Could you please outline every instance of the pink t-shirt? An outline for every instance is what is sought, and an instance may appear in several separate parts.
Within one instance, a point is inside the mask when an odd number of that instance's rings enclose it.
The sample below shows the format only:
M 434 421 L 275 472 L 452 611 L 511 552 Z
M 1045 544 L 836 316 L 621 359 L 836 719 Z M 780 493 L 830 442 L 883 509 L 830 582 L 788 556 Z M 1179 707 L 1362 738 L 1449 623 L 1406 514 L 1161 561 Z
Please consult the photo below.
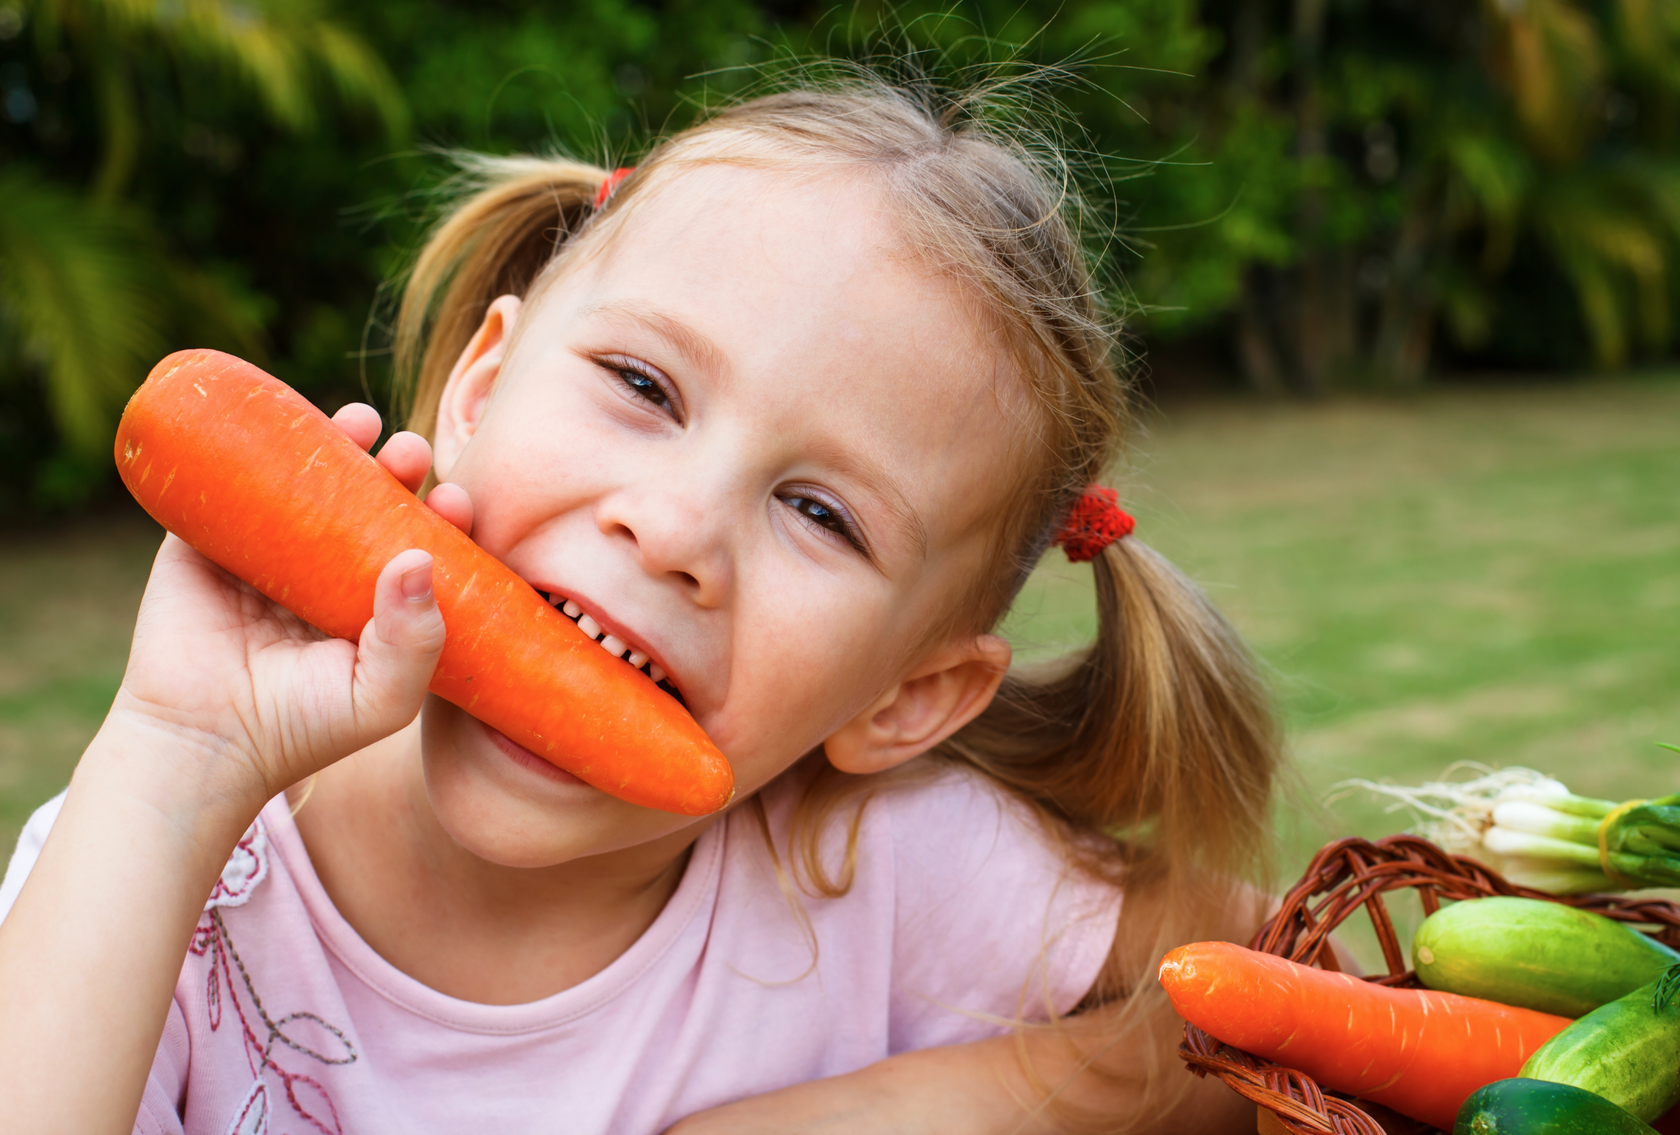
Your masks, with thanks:
M 320 885 L 283 798 L 270 803 L 236 850 L 209 901 L 185 962 L 135 1127 L 136 1132 L 217 1135 L 536 1131 L 652 1133 L 709 1106 L 865 1066 L 895 1053 L 1004 1034 L 1014 1020 L 1070 1010 L 1091 986 L 1113 940 L 1121 898 L 1114 890 L 1069 873 L 1024 810 L 975 775 L 951 771 L 930 782 L 881 793 L 865 809 L 854 885 L 843 898 L 804 898 L 808 933 L 776 883 L 755 818 L 739 809 L 699 837 L 679 887 L 649 929 L 609 967 L 577 986 L 528 1005 L 484 1005 L 448 997 L 401 973 L 372 950 L 337 911 Z M 0 918 L 11 906 L 59 810 L 60 796 L 31 817 L 0 889 Z M 780 781 L 763 792 L 774 830 L 780 831 L 794 790 Z M 835 830 L 827 847 L 838 856 L 842 833 Z

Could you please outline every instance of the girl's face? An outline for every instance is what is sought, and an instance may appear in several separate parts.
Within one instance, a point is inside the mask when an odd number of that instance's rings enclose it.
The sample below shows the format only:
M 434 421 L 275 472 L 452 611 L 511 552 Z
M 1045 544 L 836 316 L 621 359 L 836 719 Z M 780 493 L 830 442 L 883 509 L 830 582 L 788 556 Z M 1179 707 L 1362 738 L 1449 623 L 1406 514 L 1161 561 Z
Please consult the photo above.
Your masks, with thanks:
M 926 648 L 927 633 L 979 571 L 1028 411 L 1003 349 L 960 286 L 930 273 L 905 246 L 879 192 L 860 176 L 807 177 L 718 165 L 685 171 L 627 206 L 620 229 L 529 300 L 499 299 L 457 366 L 439 407 L 437 474 L 467 490 L 475 505 L 474 539 L 539 590 L 574 601 L 614 643 L 656 664 L 735 767 L 741 800 L 832 736 L 850 771 L 872 771 L 924 750 L 984 707 L 1008 658 L 1007 646 L 989 636 Z M 424 765 L 431 804 L 454 839 L 481 857 L 514 866 L 539 866 L 673 837 L 696 820 L 627 805 L 530 756 L 455 707 L 432 697 L 424 715 Z

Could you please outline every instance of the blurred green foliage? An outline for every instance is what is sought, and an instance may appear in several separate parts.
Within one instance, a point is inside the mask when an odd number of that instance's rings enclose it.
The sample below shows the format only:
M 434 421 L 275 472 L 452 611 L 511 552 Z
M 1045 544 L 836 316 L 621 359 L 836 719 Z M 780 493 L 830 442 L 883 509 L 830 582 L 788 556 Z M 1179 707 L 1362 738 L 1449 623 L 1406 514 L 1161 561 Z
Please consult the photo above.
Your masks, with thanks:
M 0 0 L 0 514 L 76 508 L 107 485 L 109 431 L 125 394 L 166 349 L 215 345 L 246 352 L 328 407 L 355 396 L 387 401 L 380 287 L 397 276 L 440 203 L 451 148 L 503 151 L 559 147 L 612 164 L 630 158 L 652 133 L 803 58 L 910 56 L 908 70 L 952 77 L 1023 75 L 1006 106 L 1050 86 L 1106 266 L 1124 283 L 1133 327 L 1146 339 L 1196 342 L 1256 389 L 1313 394 L 1339 385 L 1404 384 L 1452 369 L 1610 367 L 1669 354 L 1674 340 L 1680 200 L 1680 6 L 1666 0 L 964 0 L 937 5 L 856 3 L 838 10 L 789 0 L 364 0 Z
M 439 150 L 565 147 L 606 158 L 676 108 L 690 72 L 745 62 L 747 37 L 766 26 L 756 8 L 723 0 L 650 6 L 606 1 L 562 10 L 528 3 L 404 1 L 333 8 L 313 0 L 0 0 L 0 514 L 76 508 L 109 483 L 111 430 L 125 397 L 164 352 L 190 344 L 222 347 L 250 355 L 324 405 L 361 397 L 385 402 L 377 292 L 396 273 L 434 212 L 435 190 L 449 170 Z

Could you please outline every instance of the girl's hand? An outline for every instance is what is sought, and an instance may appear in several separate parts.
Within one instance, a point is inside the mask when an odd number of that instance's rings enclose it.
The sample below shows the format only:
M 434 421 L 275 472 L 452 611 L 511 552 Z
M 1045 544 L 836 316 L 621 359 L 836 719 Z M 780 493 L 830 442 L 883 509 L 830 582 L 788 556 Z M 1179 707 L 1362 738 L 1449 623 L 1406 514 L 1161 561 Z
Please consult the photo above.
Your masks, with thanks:
M 162 731 L 180 756 L 156 769 L 161 806 L 181 807 L 193 798 L 240 803 L 251 812 L 295 782 L 406 725 L 417 713 L 444 641 L 444 625 L 431 591 L 431 556 L 418 549 L 403 552 L 386 565 L 378 580 L 373 615 L 358 643 L 328 638 L 216 566 L 172 535 L 164 539 L 142 602 L 129 663 L 106 728 Z M 412 491 L 418 488 L 430 467 L 430 447 L 420 436 L 402 431 L 385 444 L 376 459 Z M 380 433 L 379 415 L 369 406 L 352 403 L 333 419 L 366 450 Z M 463 489 L 441 484 L 426 502 L 458 527 L 471 532 L 471 505 Z

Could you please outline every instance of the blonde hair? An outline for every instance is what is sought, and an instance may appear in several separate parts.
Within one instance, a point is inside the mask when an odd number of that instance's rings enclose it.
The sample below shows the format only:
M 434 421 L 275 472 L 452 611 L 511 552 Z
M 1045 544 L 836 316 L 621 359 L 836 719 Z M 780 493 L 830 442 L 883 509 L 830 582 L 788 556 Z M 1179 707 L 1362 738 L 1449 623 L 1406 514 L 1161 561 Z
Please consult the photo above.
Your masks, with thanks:
M 932 266 L 971 287 L 1006 343 L 1036 409 L 1019 450 L 1019 476 L 1001 510 L 983 569 L 929 635 L 930 641 L 987 631 L 999 622 L 1077 495 L 1116 460 L 1129 419 L 1129 391 L 1117 368 L 1117 327 L 1102 303 L 1077 231 L 1078 201 L 1059 155 L 989 120 L 982 99 L 946 98 L 859 77 L 824 89 L 797 89 L 742 102 L 656 144 L 600 210 L 593 205 L 607 170 L 562 158 L 475 158 L 468 171 L 480 184 L 434 232 L 412 269 L 395 330 L 396 366 L 412 383 L 410 428 L 429 436 L 448 373 L 495 297 L 535 292 L 581 250 L 597 243 L 677 170 L 704 163 L 843 168 L 865 172 L 884 189 L 908 237 Z M 917 766 L 963 765 L 976 770 L 1033 808 L 1078 868 L 1128 887 L 1128 909 L 1147 891 L 1172 901 L 1134 904 L 1157 915 L 1125 920 L 1132 948 L 1119 945 L 1085 1005 L 1123 1004 L 1105 1044 L 1079 1051 L 1088 1063 L 1125 1038 L 1170 1027 L 1151 964 L 1170 944 L 1234 932 L 1235 881 L 1263 871 L 1271 845 L 1270 804 L 1281 760 L 1264 686 L 1242 641 L 1197 588 L 1147 545 L 1128 537 L 1094 559 L 1099 627 L 1094 645 L 1039 674 L 1011 673 L 990 707 Z M 871 792 L 919 771 L 853 778 L 822 764 L 808 769 L 792 832 L 807 891 L 835 896 L 849 887 L 859 813 Z M 827 822 L 849 805 L 850 851 L 836 873 L 823 864 L 816 841 Z M 1158 1067 L 1130 1068 L 1162 1102 L 1190 1079 Z M 1115 1118 L 1087 1116 L 1097 1126 L 1114 1127 Z

